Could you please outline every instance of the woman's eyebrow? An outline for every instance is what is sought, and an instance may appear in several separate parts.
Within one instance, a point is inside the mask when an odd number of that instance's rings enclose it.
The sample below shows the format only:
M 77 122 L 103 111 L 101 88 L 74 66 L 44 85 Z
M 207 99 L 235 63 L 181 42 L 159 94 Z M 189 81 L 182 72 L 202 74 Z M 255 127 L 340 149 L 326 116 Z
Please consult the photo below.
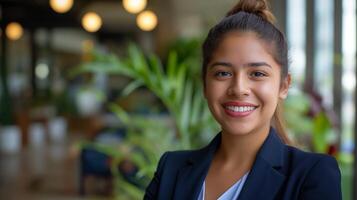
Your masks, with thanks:
M 216 66 L 222 66 L 229 67 L 233 67 L 233 64 L 228 62 L 215 62 L 211 64 L 210 63 L 209 68 L 212 68 Z
M 272 66 L 265 62 L 249 62 L 251 63 L 247 63 L 242 66 L 251 67 L 257 67 L 266 66 L 272 68 Z M 219 66 L 231 67 L 235 66 L 231 63 L 227 62 L 223 62 L 219 61 L 220 62 L 215 62 L 209 65 L 209 68 L 214 68 L 212 67 Z
M 272 66 L 265 62 L 252 62 L 250 63 L 244 64 L 244 66 L 252 67 L 256 67 L 265 66 L 272 68 Z

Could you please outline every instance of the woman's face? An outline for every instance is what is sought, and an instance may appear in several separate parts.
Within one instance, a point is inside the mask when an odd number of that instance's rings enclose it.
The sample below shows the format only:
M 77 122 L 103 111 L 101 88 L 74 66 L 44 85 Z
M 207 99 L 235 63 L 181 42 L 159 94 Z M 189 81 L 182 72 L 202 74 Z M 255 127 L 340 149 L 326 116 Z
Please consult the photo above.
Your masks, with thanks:
M 244 33 L 234 32 L 226 35 L 214 53 L 207 67 L 207 72 L 205 76 L 205 87 L 204 91 L 210 110 L 215 118 L 221 126 L 224 133 L 237 134 L 241 135 L 269 130 L 271 120 L 276 108 L 279 99 L 284 99 L 287 95 L 290 82 L 290 75 L 280 84 L 281 69 L 274 59 L 267 51 L 267 45 L 256 37 L 254 33 Z

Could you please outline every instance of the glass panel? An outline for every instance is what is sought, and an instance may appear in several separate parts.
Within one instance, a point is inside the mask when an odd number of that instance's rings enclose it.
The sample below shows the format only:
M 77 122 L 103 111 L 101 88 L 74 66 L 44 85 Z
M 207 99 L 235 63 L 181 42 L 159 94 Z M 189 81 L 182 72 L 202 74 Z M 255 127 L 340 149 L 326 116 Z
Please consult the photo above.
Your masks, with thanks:
M 333 102 L 333 60 L 334 56 L 333 51 L 333 38 L 334 34 L 333 25 L 333 16 L 334 11 L 333 6 L 333 0 L 315 0 L 315 25 L 316 29 L 315 38 L 316 55 L 314 60 L 315 68 L 315 83 L 314 83 L 316 91 L 323 97 L 323 104 L 328 108 L 332 108 Z
M 343 89 L 342 128 L 343 134 L 343 141 L 342 146 L 343 150 L 351 152 L 353 149 L 352 145 L 353 139 L 353 121 L 355 116 L 354 111 L 354 93 L 356 85 L 355 69 L 356 63 L 356 13 L 356 0 L 343 0 L 343 21 L 342 38 L 343 36 L 342 45 L 342 52 L 343 75 L 342 79 Z
M 354 135 L 354 121 L 355 115 L 354 94 L 356 87 L 355 67 L 356 63 L 356 0 L 343 0 L 342 31 L 342 64 L 343 68 L 342 81 L 343 91 L 342 114 L 342 132 L 341 145 L 340 164 L 342 175 L 342 183 L 343 199 L 349 200 L 352 199 L 352 193 L 353 161 L 353 149 L 355 145 L 353 141 Z
M 305 0 L 287 0 L 287 37 L 289 45 L 289 58 L 291 59 L 290 68 L 290 72 L 292 73 L 293 79 L 294 87 L 303 85 L 304 80 L 304 76 L 306 65 L 306 54 L 305 49 L 306 33 L 305 35 L 306 29 L 306 12 L 305 8 L 306 6 Z

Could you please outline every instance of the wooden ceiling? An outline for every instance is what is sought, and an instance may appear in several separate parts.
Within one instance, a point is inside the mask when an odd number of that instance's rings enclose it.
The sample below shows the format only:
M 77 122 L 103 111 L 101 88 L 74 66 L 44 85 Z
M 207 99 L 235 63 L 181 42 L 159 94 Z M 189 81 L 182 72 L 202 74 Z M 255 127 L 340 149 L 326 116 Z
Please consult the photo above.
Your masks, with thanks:
M 0 26 L 3 31 L 8 22 L 18 21 L 25 29 L 32 31 L 40 29 L 47 29 L 68 28 L 82 30 L 81 23 L 81 19 L 84 13 L 88 11 L 95 11 L 102 17 L 103 25 L 101 29 L 93 35 L 99 38 L 117 38 L 121 39 L 125 36 L 132 36 L 142 31 L 136 26 L 136 16 L 125 11 L 122 5 L 122 0 L 74 0 L 74 4 L 69 12 L 62 14 L 57 13 L 50 8 L 49 0 L 0 0 Z M 155 10 L 160 20 L 161 32 L 165 32 L 165 35 L 174 35 L 179 31 L 183 32 L 190 26 L 195 26 L 187 30 L 198 28 L 202 26 L 204 27 L 219 21 L 227 9 L 234 4 L 236 0 L 148 0 L 148 9 Z M 197 21 L 199 26 L 196 27 L 196 23 L 186 24 L 190 20 Z M 161 33 L 158 37 L 162 37 Z

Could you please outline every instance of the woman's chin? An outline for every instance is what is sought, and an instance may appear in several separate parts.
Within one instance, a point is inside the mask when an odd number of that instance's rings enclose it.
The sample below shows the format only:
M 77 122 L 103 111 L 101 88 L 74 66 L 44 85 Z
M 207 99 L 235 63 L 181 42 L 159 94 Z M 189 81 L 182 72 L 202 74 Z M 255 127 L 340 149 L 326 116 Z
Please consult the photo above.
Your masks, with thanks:
M 223 128 L 222 126 L 222 131 L 225 135 L 226 134 L 237 136 L 244 136 L 249 134 L 253 132 L 253 128 L 244 126 L 237 126 L 239 127 L 235 127 Z

